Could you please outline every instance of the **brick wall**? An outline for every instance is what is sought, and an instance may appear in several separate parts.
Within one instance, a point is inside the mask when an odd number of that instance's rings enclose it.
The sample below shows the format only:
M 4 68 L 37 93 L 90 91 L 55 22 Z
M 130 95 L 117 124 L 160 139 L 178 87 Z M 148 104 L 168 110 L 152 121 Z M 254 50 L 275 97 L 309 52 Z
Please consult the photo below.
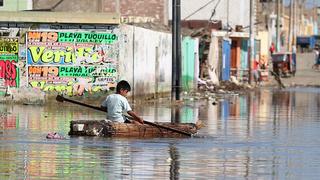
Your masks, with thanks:
M 110 13 L 114 12 L 117 12 L 116 5 L 117 7 L 117 0 L 104 0 L 103 5 L 104 5 L 103 8 L 103 12 L 112 12 Z
M 151 19 L 155 22 L 159 22 L 167 25 L 168 19 L 168 0 L 64 0 L 53 9 L 53 11 L 64 11 L 87 12 L 113 12 L 111 13 L 120 12 L 121 16 L 128 17 L 140 17 L 137 19 L 143 20 L 144 18 Z M 51 8 L 57 4 L 61 0 L 34 0 L 33 5 L 34 9 L 46 9 Z
M 164 8 L 168 8 L 163 6 L 165 6 L 165 0 L 133 0 L 135 1 L 129 0 L 121 0 L 120 6 L 121 10 L 120 10 L 122 15 L 127 16 L 134 16 L 151 17 L 155 19 L 155 20 L 159 22 L 163 22 L 164 20 Z

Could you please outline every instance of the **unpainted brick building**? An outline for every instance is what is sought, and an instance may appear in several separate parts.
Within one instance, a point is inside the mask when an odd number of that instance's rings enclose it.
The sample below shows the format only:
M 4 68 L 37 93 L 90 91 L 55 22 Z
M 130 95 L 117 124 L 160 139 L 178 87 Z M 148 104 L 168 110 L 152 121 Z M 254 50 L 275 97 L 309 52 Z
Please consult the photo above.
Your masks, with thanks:
M 121 16 L 121 21 L 131 23 L 150 22 L 159 23 L 167 25 L 168 23 L 168 0 L 45 0 L 33 0 L 33 10 L 42 10 L 62 12 L 68 11 L 77 12 L 94 12 L 115 13 L 119 13 Z

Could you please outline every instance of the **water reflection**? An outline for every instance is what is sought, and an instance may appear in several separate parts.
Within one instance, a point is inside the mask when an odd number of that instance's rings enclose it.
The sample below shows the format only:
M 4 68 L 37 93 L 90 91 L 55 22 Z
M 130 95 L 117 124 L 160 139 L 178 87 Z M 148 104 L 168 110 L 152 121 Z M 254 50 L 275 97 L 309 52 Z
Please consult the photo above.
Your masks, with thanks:
M 206 126 L 198 132 L 208 138 L 176 139 L 114 139 L 95 137 L 76 137 L 63 140 L 48 140 L 44 138 L 49 131 L 59 132 L 66 135 L 69 130 L 69 122 L 74 119 L 104 119 L 105 113 L 66 104 L 49 104 L 43 107 L 37 106 L 18 106 L 0 105 L 0 179 L 231 179 L 318 179 L 320 166 L 320 141 L 318 137 L 320 129 L 320 89 L 307 88 L 303 89 L 290 89 L 283 91 L 276 91 L 265 89 L 241 96 L 227 96 L 216 105 L 210 101 L 191 101 L 179 106 L 174 106 L 179 113 L 180 122 L 193 122 L 198 119 L 202 120 Z M 170 121 L 172 107 L 162 101 L 141 106 L 135 105 L 134 109 L 146 119 L 152 121 Z
M 179 152 L 175 146 L 174 144 L 170 144 L 169 146 L 169 150 L 170 158 L 168 159 L 170 162 L 170 180 L 178 180 L 179 178 L 180 163 L 179 161 L 180 157 Z

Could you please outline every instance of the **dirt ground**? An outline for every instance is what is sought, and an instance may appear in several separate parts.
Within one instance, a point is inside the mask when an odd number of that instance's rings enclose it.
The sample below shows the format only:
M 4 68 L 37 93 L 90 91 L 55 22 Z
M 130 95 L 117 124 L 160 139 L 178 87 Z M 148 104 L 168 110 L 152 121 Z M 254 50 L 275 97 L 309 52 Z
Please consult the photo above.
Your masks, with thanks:
M 314 54 L 310 53 L 307 53 L 303 54 L 297 54 L 297 71 L 295 76 L 293 77 L 285 78 L 281 78 L 282 83 L 287 87 L 294 86 L 313 86 L 320 87 L 320 71 L 318 70 L 313 70 L 312 67 L 315 61 L 314 58 Z M 277 85 L 277 82 L 275 81 L 273 76 L 270 76 L 269 80 L 270 81 L 263 84 L 265 85 Z

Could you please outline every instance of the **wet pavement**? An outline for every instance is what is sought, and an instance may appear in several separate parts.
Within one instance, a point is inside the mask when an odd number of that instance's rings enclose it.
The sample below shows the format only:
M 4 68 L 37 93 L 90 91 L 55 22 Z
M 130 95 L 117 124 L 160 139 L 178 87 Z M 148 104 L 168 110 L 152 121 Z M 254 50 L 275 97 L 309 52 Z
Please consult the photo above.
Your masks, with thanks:
M 203 138 L 165 139 L 158 138 L 152 139 L 129 139 L 93 137 L 69 137 L 67 134 L 69 130 L 69 122 L 74 119 L 102 119 L 106 116 L 101 112 L 70 104 L 64 104 L 52 102 L 43 106 L 17 105 L 15 106 L 0 104 L 0 179 L 318 179 L 320 172 L 320 88 L 289 88 L 282 91 L 264 88 L 245 95 L 226 95 L 215 104 L 212 100 L 206 100 L 188 101 L 180 106 L 180 122 L 193 122 L 197 119 L 202 120 L 205 126 L 198 133 Z M 162 101 L 141 106 L 135 104 L 134 109 L 148 121 L 171 121 L 171 106 Z M 47 132 L 58 132 L 67 138 L 63 140 L 52 140 L 46 139 Z

